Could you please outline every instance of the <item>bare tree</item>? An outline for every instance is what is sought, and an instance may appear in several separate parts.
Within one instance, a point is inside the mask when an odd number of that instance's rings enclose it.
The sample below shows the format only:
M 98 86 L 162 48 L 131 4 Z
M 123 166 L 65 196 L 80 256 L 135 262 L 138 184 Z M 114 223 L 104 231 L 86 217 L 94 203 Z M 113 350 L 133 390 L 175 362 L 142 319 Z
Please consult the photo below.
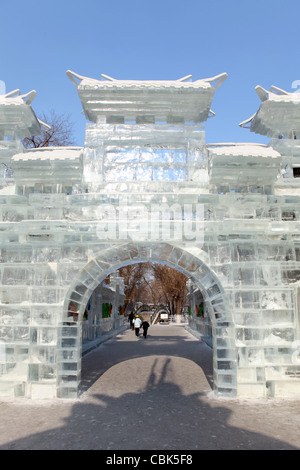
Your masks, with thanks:
M 138 264 L 127 265 L 119 269 L 119 275 L 124 278 L 125 290 L 125 306 L 129 305 L 130 306 L 136 302 L 142 301 L 140 302 L 147 303 L 151 298 L 151 294 L 148 287 L 147 283 L 145 280 L 147 274 L 150 270 L 150 263 L 136 263 Z
M 152 262 L 129 265 L 119 269 L 119 274 L 124 277 L 126 300 L 126 305 L 131 305 L 138 301 L 145 303 L 152 303 L 156 305 L 162 303 L 168 306 L 171 314 L 180 315 L 187 300 L 186 296 L 187 292 L 186 283 L 187 277 L 180 272 L 167 266 Z
M 185 275 L 178 271 L 165 265 L 158 264 L 156 263 L 152 263 L 152 268 L 154 275 L 155 280 L 154 283 L 154 289 L 157 295 L 160 291 L 160 301 L 168 305 L 171 314 L 175 315 L 179 315 L 181 314 L 187 299 L 186 297 L 187 293 L 187 289 L 186 284 L 187 278 Z
M 49 125 L 50 129 L 43 130 L 40 135 L 29 137 L 24 138 L 22 142 L 23 142 L 24 147 L 28 149 L 32 148 L 36 148 L 54 146 L 69 146 L 74 145 L 73 128 L 73 124 L 70 120 L 70 116 L 63 114 L 57 114 L 54 110 L 50 110 L 49 114 L 44 114 L 37 119 Z

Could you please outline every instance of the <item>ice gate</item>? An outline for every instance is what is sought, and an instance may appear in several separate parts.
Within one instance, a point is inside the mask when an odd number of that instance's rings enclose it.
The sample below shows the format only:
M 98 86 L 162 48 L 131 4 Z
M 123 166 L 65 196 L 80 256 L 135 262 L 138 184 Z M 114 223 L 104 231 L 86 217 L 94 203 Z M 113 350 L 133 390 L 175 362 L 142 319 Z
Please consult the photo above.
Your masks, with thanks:
M 211 104 L 215 91 L 227 77 L 225 73 L 208 79 L 192 81 L 190 75 L 174 81 L 123 81 L 104 76 L 102 80 L 89 79 L 68 70 L 67 75 L 76 87 L 87 121 L 84 147 L 25 150 L 19 140 L 27 136 L 39 134 L 46 125 L 37 119 L 31 107 L 35 91 L 22 96 L 19 90 L 0 96 L 1 217 L 0 226 L 1 257 L 0 364 L 0 396 L 36 398 L 76 397 L 80 386 L 82 335 L 82 321 L 87 303 L 95 290 L 108 274 L 127 264 L 151 260 L 164 263 L 187 274 L 195 292 L 201 293 L 212 327 L 214 388 L 217 395 L 256 397 L 297 396 L 300 390 L 299 331 L 300 285 L 300 147 L 300 93 L 288 93 L 274 86 L 269 91 L 256 87 L 261 103 L 258 112 L 240 126 L 270 137 L 270 145 L 250 144 L 206 144 L 203 122 L 212 117 Z M 117 304 L 104 320 L 113 332 L 123 323 Z M 192 304 L 189 325 L 195 331 L 201 332 L 201 320 Z M 78 321 L 72 323 L 68 316 L 71 303 L 79 315 Z

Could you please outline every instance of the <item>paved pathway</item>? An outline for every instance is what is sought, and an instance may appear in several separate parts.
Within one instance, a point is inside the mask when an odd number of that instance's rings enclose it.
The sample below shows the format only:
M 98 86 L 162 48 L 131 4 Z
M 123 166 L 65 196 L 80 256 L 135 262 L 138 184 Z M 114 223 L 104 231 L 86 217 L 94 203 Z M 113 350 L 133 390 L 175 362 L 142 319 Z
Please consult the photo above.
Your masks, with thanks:
M 0 449 L 84 449 L 127 450 L 154 450 L 183 451 L 202 449 L 300 449 L 299 431 L 300 427 L 300 400 L 250 400 L 215 398 L 212 392 L 212 351 L 207 345 L 196 339 L 180 325 L 156 325 L 149 328 L 149 336 L 136 338 L 133 331 L 129 330 L 106 342 L 83 358 L 82 369 L 82 395 L 76 400 L 55 400 L 48 402 L 17 402 L 0 401 Z

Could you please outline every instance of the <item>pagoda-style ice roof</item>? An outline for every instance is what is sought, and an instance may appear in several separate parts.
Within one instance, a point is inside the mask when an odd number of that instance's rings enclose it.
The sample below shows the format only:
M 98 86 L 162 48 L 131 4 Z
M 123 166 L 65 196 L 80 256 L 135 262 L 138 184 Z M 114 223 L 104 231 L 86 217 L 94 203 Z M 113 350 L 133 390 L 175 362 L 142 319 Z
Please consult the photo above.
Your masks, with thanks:
M 98 80 L 85 77 L 68 70 L 67 75 L 76 86 L 84 111 L 86 118 L 93 122 L 101 122 L 105 118 L 107 122 L 133 121 L 146 123 L 166 121 L 171 123 L 182 122 L 192 122 L 197 123 L 205 121 L 214 114 L 210 108 L 215 91 L 227 77 L 226 73 L 210 78 L 194 81 L 185 81 L 192 77 L 189 75 L 177 80 L 159 81 L 117 80 L 102 74 L 103 80 Z
M 30 105 L 36 94 L 34 90 L 24 95 L 20 95 L 20 90 L 17 89 L 9 93 L 0 96 L 0 135 L 5 136 L 12 136 L 16 139 L 20 139 L 40 134 L 42 126 L 49 127 L 38 120 Z
M 278 88 L 279 87 L 271 86 L 270 91 L 264 90 L 261 86 L 257 86 L 255 89 L 262 102 L 258 111 L 250 118 L 240 123 L 241 127 L 249 128 L 251 132 L 252 132 L 270 137 L 277 137 L 282 136 L 292 138 L 296 136 L 300 136 L 300 93 L 294 92 L 290 93 Z

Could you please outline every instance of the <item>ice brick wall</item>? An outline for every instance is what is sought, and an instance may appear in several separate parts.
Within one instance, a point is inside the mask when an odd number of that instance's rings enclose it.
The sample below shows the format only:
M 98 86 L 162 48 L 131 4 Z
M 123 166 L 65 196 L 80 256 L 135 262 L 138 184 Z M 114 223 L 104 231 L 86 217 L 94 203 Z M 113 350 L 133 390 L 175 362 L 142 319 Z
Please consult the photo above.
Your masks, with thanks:
M 112 256 L 86 271 L 86 276 L 82 285 L 76 286 L 70 296 L 69 291 L 76 277 L 81 276 L 89 262 L 111 246 L 123 246 L 127 232 L 119 239 L 108 238 L 104 240 L 99 239 L 99 207 L 104 203 L 119 204 L 118 193 L 109 197 L 102 194 L 81 193 L 72 195 L 60 194 L 32 194 L 28 197 L 10 196 L 1 199 L 2 220 L 0 224 L 1 236 L 1 333 L 3 352 L 1 389 L 3 394 L 12 393 L 16 396 L 54 396 L 58 386 L 63 396 L 76 395 L 80 378 L 81 334 L 78 326 L 66 325 L 64 305 L 68 296 L 80 306 L 87 302 L 90 294 L 90 283 L 101 273 L 127 262 L 126 256 Z M 222 316 L 226 311 L 223 301 L 225 297 L 232 319 L 230 326 L 219 323 L 212 326 L 216 359 L 215 380 L 221 390 L 263 396 L 269 392 L 267 386 L 277 380 L 291 379 L 298 374 L 299 366 L 292 363 L 294 343 L 298 337 L 297 291 L 299 284 L 299 256 L 300 250 L 299 225 L 296 202 L 289 197 L 258 194 L 223 194 L 193 195 L 181 192 L 172 196 L 169 202 L 180 204 L 193 201 L 203 205 L 204 223 L 204 238 L 201 248 L 187 239 L 172 241 L 172 245 L 191 253 L 204 262 L 215 275 L 223 289 L 222 296 L 218 298 L 219 290 L 209 276 L 209 271 L 198 272 L 196 279 L 205 293 L 211 300 L 211 315 Z M 150 209 L 149 200 L 168 201 L 165 194 L 156 192 L 148 194 L 148 201 L 144 194 L 127 195 L 130 204 L 141 202 Z M 169 259 L 178 268 L 194 274 L 188 260 L 174 251 Z M 162 244 L 165 232 L 161 232 L 160 239 L 156 239 L 156 232 L 149 231 L 148 243 Z M 295 219 L 285 220 L 284 214 L 295 206 Z M 232 384 L 232 374 L 226 374 L 237 366 L 236 382 Z M 142 260 L 138 254 L 130 262 Z

